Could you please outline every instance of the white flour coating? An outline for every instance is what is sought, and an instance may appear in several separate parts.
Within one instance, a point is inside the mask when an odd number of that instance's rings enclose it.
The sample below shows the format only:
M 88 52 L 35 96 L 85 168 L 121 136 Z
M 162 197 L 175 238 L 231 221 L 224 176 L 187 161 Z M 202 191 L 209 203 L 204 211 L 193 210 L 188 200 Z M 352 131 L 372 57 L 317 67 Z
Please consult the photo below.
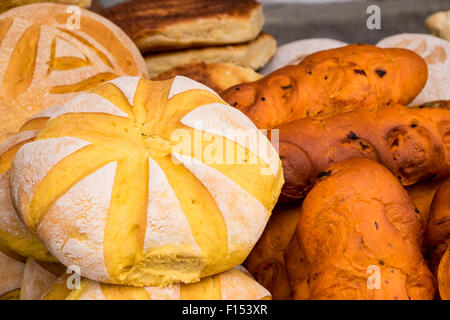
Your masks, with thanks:
M 11 258 L 0 251 L 0 296 L 10 291 L 20 288 L 24 270 L 25 264 L 17 260 Z
M 70 100 L 65 104 L 61 106 L 54 106 L 47 109 L 32 118 L 32 119 L 39 118 L 49 117 L 51 119 L 55 118 L 63 114 L 72 113 L 102 113 L 109 114 L 122 117 L 128 117 L 128 114 L 119 109 L 118 107 L 106 99 L 96 94 L 87 93 L 83 93 L 74 98 Z
M 138 84 L 141 78 L 142 77 L 140 77 L 123 76 L 112 80 L 107 83 L 111 83 L 121 90 L 127 99 L 131 107 L 134 105 L 134 100 L 135 94 L 137 90 Z
M 26 238 L 30 238 L 34 237 L 30 231 L 26 228 L 22 221 L 18 217 L 14 208 L 12 202 L 10 195 L 9 184 L 9 171 L 7 171 L 0 175 L 0 233 L 5 233 L 15 237 Z
M 21 143 L 21 142 L 35 138 L 39 132 L 39 130 L 30 130 L 28 131 L 20 132 L 12 136 L 5 141 L 0 145 L 0 154 L 4 153 L 13 147 Z
M 300 63 L 303 59 L 309 55 L 319 51 L 331 49 L 346 46 L 347 43 L 331 39 L 323 38 L 317 38 L 313 39 L 305 39 L 291 42 L 283 45 L 278 48 L 276 54 L 267 66 L 262 69 L 261 74 L 267 75 L 283 67 Z
M 172 286 L 160 288 L 158 287 L 145 287 L 145 289 L 149 295 L 151 300 L 180 300 L 181 297 L 180 292 L 180 284 L 173 284 Z
M 170 99 L 174 96 L 181 93 L 191 90 L 195 90 L 195 89 L 208 91 L 209 92 L 215 95 L 220 98 L 220 96 L 211 89 L 203 84 L 200 83 L 183 76 L 176 76 L 173 81 L 168 97 L 168 99 Z
M 54 57 L 57 58 L 67 57 L 74 58 L 78 58 L 83 60 L 87 62 L 86 57 L 79 49 L 74 46 L 64 39 L 63 40 L 60 36 L 54 38 L 55 48 Z
M 147 224 L 145 234 L 144 253 L 148 250 L 166 245 L 185 245 L 191 248 L 190 254 L 197 256 L 201 255 L 200 249 L 194 239 L 188 222 L 176 196 L 163 171 L 153 159 L 149 158 L 149 188 L 147 218 Z
M 28 143 L 22 146 L 18 151 L 12 165 L 10 175 L 10 186 L 12 199 L 23 221 L 25 221 L 25 215 L 34 193 L 40 183 L 51 169 L 60 161 L 80 149 L 90 144 L 84 140 L 68 137 L 61 137 L 44 140 L 40 140 Z
M 75 185 L 61 197 L 55 203 L 45 216 L 38 229 L 38 235 L 52 254 L 66 266 L 75 265 L 80 267 L 82 276 L 102 282 L 111 282 L 104 261 L 103 247 L 104 233 L 108 213 L 117 165 L 117 162 L 112 162 L 86 177 Z
M 279 156 L 275 149 L 269 141 L 253 123 L 240 111 L 227 105 L 218 103 L 214 103 L 196 108 L 181 119 L 181 123 L 195 129 L 196 124 L 202 125 L 199 130 L 220 136 L 237 143 L 243 146 L 255 154 L 269 165 L 270 169 L 274 176 L 276 177 L 280 168 L 279 163 Z
M 222 300 L 259 300 L 265 297 L 271 296 L 271 294 L 263 287 L 260 284 L 238 269 L 235 268 L 223 273 L 218 275 L 220 283 L 222 294 Z
M 196 177 L 206 188 L 210 193 L 222 214 L 227 228 L 228 238 L 228 243 L 230 251 L 240 250 L 250 252 L 254 245 L 261 235 L 268 220 L 269 214 L 265 207 L 248 192 L 222 173 L 193 158 L 173 152 L 172 156 L 186 167 L 189 171 L 193 173 Z
M 436 100 L 450 100 L 450 42 L 431 35 L 423 34 L 400 34 L 382 39 L 376 46 L 384 48 L 395 47 L 405 48 L 414 51 L 421 56 L 427 62 L 428 68 L 428 80 L 426 86 L 410 105 L 416 105 Z
M 28 258 L 25 265 L 24 273 L 21 287 L 20 296 L 20 300 L 37 300 L 50 289 L 51 284 L 58 278 L 57 276 L 40 266 L 34 259 Z

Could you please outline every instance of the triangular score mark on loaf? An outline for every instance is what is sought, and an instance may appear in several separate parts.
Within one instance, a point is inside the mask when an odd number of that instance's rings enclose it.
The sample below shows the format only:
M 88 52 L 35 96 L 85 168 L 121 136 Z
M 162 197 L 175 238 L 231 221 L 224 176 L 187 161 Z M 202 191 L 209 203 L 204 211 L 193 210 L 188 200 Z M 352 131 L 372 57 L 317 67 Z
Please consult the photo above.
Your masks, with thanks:
M 11 165 L 15 155 L 18 149 L 24 144 L 30 141 L 36 137 L 39 131 L 37 130 L 32 130 L 28 131 L 20 132 L 16 134 L 9 138 L 0 145 L 0 174 L 2 174 L 9 169 Z
M 183 246 L 188 246 L 193 255 L 198 256 L 202 255 L 200 249 L 194 239 L 191 229 L 184 213 L 180 205 L 179 201 L 170 185 L 164 172 L 154 160 L 149 157 L 149 177 L 147 218 L 144 249 L 144 253 L 149 250 L 167 245 Z
M 219 95 L 210 88 L 205 85 L 186 77 L 182 76 L 176 76 L 173 81 L 172 84 L 168 97 L 168 99 L 170 99 L 176 95 L 191 90 L 205 90 L 215 95 L 220 99 L 221 99 Z
M 80 31 L 88 35 L 104 48 L 115 60 L 116 64 L 122 69 L 123 73 L 130 75 L 136 75 L 140 73 L 133 57 L 128 49 L 117 36 L 115 32 L 122 31 L 115 25 L 110 25 L 106 28 L 105 24 L 108 20 L 102 17 L 97 17 L 94 19 L 82 13 L 80 23 L 81 29 Z M 56 19 L 61 23 L 65 24 L 70 15 L 67 13 L 60 13 L 56 15 Z
M 110 281 L 105 265 L 103 254 L 103 246 L 104 232 L 117 166 L 117 162 L 113 161 L 106 164 L 82 178 L 70 187 L 62 196 L 58 198 L 47 212 L 37 230 L 37 234 L 46 244 L 49 249 L 54 255 L 59 257 L 60 261 L 66 265 L 83 265 L 82 275 L 86 277 L 94 277 L 102 281 Z
M 278 154 L 269 141 L 245 115 L 240 111 L 224 104 L 214 103 L 196 108 L 181 119 L 181 123 L 194 129 L 197 124 L 201 125 L 200 130 L 216 135 L 220 136 L 240 144 L 248 149 L 268 164 L 273 175 L 276 177 L 280 168 Z
M 109 210 L 106 222 L 103 246 L 103 250 L 106 268 L 110 277 L 116 282 L 122 282 L 122 278 L 127 277 L 127 272 L 142 261 L 145 236 L 145 228 L 147 219 L 148 185 L 149 174 L 148 161 L 142 154 L 127 154 L 125 159 L 118 161 L 117 171 L 116 172 Z
M 50 50 L 50 58 L 48 62 L 48 68 L 47 75 L 54 71 L 70 70 L 87 66 L 91 65 L 90 60 L 80 51 L 74 46 L 61 37 L 56 36 L 53 38 Z
M 32 83 L 37 55 L 38 45 L 40 37 L 40 24 L 33 24 L 24 32 L 15 47 L 12 54 L 11 54 L 7 69 L 3 78 L 3 90 L 9 95 L 16 96 L 26 91 L 31 84 Z
M 72 113 L 103 113 L 126 118 L 129 115 L 120 109 L 115 105 L 106 99 L 96 94 L 90 93 L 83 93 L 65 103 L 63 106 L 57 106 L 51 107 L 47 109 L 35 116 L 30 119 L 43 118 L 43 117 L 53 119 L 63 114 Z
M 106 83 L 111 83 L 115 85 L 116 87 L 120 89 L 127 99 L 131 107 L 132 106 L 134 105 L 134 99 L 137 89 L 141 77 L 123 76 L 125 77 L 119 77 L 115 79 L 109 81 Z
M 72 31 L 66 30 L 67 29 L 58 28 L 58 30 L 69 35 L 90 49 L 102 60 L 105 65 L 112 69 L 114 69 L 113 65 L 107 56 L 102 51 L 98 49 L 87 40 L 85 39 L 80 35 Z
M 203 163 L 191 157 L 183 155 L 173 152 L 172 156 L 181 163 L 204 185 L 211 195 L 216 203 L 225 221 L 228 234 L 228 244 L 232 255 L 233 251 L 240 252 L 249 252 L 252 248 L 254 244 L 254 239 L 258 239 L 261 235 L 269 217 L 269 213 L 265 207 L 249 193 L 223 174 Z

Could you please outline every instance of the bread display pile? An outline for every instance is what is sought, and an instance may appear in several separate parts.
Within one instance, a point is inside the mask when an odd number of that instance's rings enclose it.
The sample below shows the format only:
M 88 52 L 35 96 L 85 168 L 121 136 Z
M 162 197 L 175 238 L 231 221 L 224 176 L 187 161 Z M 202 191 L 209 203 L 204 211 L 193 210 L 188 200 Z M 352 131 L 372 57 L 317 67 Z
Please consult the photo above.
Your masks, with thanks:
M 270 35 L 261 31 L 264 23 L 264 16 L 261 4 L 253 0 L 192 0 L 188 1 L 174 0 L 163 1 L 155 0 L 133 0 L 118 4 L 102 11 L 103 15 L 121 27 L 135 42 L 144 55 L 151 78 L 157 77 L 162 73 L 174 68 L 187 64 L 198 63 L 232 63 L 236 65 L 256 70 L 264 66 L 274 56 L 276 49 L 276 40 Z
M 131 0 L 102 11 L 103 17 L 82 8 L 79 28 L 72 28 L 68 5 L 13 2 L 0 17 L 0 286 L 0 300 L 264 300 L 273 299 L 316 300 L 450 300 L 450 150 L 449 41 L 429 35 L 401 34 L 382 39 L 377 45 L 345 43 L 330 39 L 302 39 L 282 47 L 260 75 L 257 71 L 275 54 L 275 39 L 261 32 L 264 18 L 261 5 L 253 0 L 181 1 Z M 441 29 L 442 21 L 429 27 Z

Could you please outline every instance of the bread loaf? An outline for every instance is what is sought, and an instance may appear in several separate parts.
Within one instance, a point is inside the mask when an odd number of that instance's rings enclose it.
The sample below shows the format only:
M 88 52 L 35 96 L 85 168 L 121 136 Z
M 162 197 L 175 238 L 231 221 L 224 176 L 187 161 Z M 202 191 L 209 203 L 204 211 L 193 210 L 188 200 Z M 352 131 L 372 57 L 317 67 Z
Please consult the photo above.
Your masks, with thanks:
M 277 51 L 275 55 L 268 65 L 265 66 L 261 71 L 262 75 L 267 75 L 279 69 L 288 65 L 298 65 L 303 59 L 312 54 L 321 51 L 346 46 L 347 43 L 331 39 L 323 38 L 317 38 L 315 39 L 304 39 L 291 42 L 278 47 Z
M 201 62 L 202 63 L 195 63 L 183 65 L 169 70 L 152 79 L 153 80 L 167 80 L 173 78 L 178 75 L 184 76 L 204 84 L 219 93 L 239 83 L 255 81 L 263 77 L 252 69 L 239 66 L 229 63 L 217 63 L 209 64 Z
M 21 6 L 35 3 L 44 2 L 51 2 L 69 5 L 76 5 L 80 7 L 86 8 L 90 6 L 91 4 L 91 0 L 3 0 L 0 4 L 0 12 L 6 11 L 18 6 Z
M 433 270 L 437 275 L 440 295 L 442 299 L 450 300 L 450 216 L 450 179 L 447 179 L 439 188 L 435 194 L 432 203 L 430 211 L 430 217 L 427 225 L 425 237 L 427 249 L 430 255 L 430 263 Z
M 301 205 L 295 203 L 293 204 L 278 204 L 275 208 L 271 217 L 263 234 L 245 261 L 244 265 L 260 284 L 267 289 L 271 293 L 274 300 L 287 300 L 291 299 L 291 287 L 286 268 L 285 257 L 285 253 L 290 242 L 294 234 L 301 210 Z
M 382 49 L 369 45 L 350 45 L 345 47 L 317 52 L 309 56 L 296 66 L 288 66 L 278 70 L 255 82 L 238 85 L 229 89 L 222 95 L 227 102 L 243 112 L 260 128 L 266 129 L 290 122 L 297 119 L 323 114 L 334 114 L 356 109 L 373 110 L 396 103 L 409 104 L 420 92 L 427 82 L 427 67 L 424 60 L 414 52 L 403 49 Z
M 18 255 L 12 251 L 4 247 L 0 246 L 0 300 L 18 300 L 20 295 L 20 290 L 25 264 L 25 258 Z
M 450 93 L 448 89 L 450 86 L 450 75 L 448 71 L 450 68 L 450 42 L 431 35 L 414 33 L 412 34 L 405 33 L 391 36 L 383 39 L 377 43 L 377 47 L 388 48 L 403 48 L 411 50 L 420 55 L 425 61 L 428 67 L 428 79 L 426 85 L 420 93 L 411 104 L 420 104 L 428 101 L 437 100 L 450 100 Z
M 138 76 L 147 75 L 143 58 L 134 44 L 123 31 L 108 20 L 92 12 L 82 9 L 79 14 L 68 11 L 68 6 L 48 3 L 40 3 L 14 8 L 0 15 L 0 119 L 2 123 L 0 130 L 0 143 L 8 136 L 17 132 L 24 121 L 33 115 L 53 105 L 62 104 L 80 92 L 89 90 L 98 84 L 121 75 L 133 75 Z
M 49 253 L 47 249 L 37 237 L 31 232 L 27 228 L 19 218 L 14 207 L 11 199 L 9 182 L 11 165 L 16 154 L 20 147 L 26 143 L 34 140 L 40 130 L 49 119 L 48 112 L 37 115 L 25 123 L 18 133 L 8 139 L 0 145 L 0 244 L 13 251 L 25 257 L 30 257 L 44 261 L 55 261 L 55 258 Z M 48 110 L 53 110 L 59 107 L 54 107 Z
M 58 263 L 43 262 L 28 258 L 25 265 L 22 282 L 21 281 L 20 300 L 37 300 L 48 291 L 50 287 L 56 280 L 59 277 L 65 272 L 65 267 Z
M 423 224 L 426 226 L 429 218 L 431 204 L 435 193 L 445 179 L 440 179 L 436 180 L 432 180 L 420 182 L 410 186 L 406 187 L 408 194 L 415 205 L 421 216 Z
M 283 168 L 286 181 L 282 193 L 286 199 L 294 199 L 303 198 L 317 179 L 328 174 L 327 168 L 333 163 L 352 157 L 362 157 L 378 161 L 386 167 L 406 186 L 432 178 L 447 177 L 450 173 L 450 109 L 432 108 L 425 107 L 409 108 L 399 105 L 395 105 L 375 111 L 358 110 L 329 117 L 320 117 L 301 119 L 279 127 L 279 151 L 283 164 Z
M 79 289 L 73 290 L 66 295 L 65 300 L 271 300 L 270 293 L 255 281 L 248 272 L 242 266 L 238 266 L 228 271 L 205 278 L 199 282 L 190 284 L 175 284 L 169 287 L 162 288 L 158 287 L 147 287 L 141 288 L 126 286 L 104 284 L 86 279 L 82 281 Z M 55 296 L 59 299 L 61 299 L 65 290 L 61 286 L 62 281 L 43 297 L 44 300 L 52 300 Z
M 262 233 L 278 197 L 283 181 L 281 162 L 276 151 L 264 135 L 239 111 L 227 105 L 210 88 L 184 77 L 155 83 L 138 77 L 121 77 L 100 86 L 90 93 L 80 95 L 49 114 L 50 118 L 35 140 L 22 146 L 17 153 L 10 172 L 11 195 L 19 215 L 29 229 L 36 233 L 53 255 L 66 266 L 76 265 L 80 267 L 82 276 L 105 283 L 126 284 L 138 286 L 165 285 L 175 282 L 194 282 L 242 263 Z
M 309 299 L 317 299 L 370 300 L 374 299 L 399 300 L 433 299 L 435 290 L 432 275 L 425 263 L 421 253 L 423 227 L 419 215 L 415 212 L 413 204 L 397 179 L 386 168 L 371 160 L 359 158 L 351 158 L 332 165 L 329 169 L 329 175 L 322 177 L 304 200 L 295 236 L 309 266 L 308 281 Z
M 134 40 L 142 52 L 152 52 L 169 51 L 177 49 L 241 43 L 253 40 L 260 32 L 264 23 L 264 16 L 261 4 L 253 0 L 191 0 L 187 1 L 179 0 L 133 0 L 117 4 L 102 11 L 103 15 L 118 25 Z

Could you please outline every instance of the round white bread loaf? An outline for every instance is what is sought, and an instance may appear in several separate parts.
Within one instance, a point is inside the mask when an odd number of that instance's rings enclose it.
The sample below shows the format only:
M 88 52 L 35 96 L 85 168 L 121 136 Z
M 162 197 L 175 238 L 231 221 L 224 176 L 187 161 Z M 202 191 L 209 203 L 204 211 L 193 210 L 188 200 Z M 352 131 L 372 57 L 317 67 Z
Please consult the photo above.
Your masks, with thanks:
M 450 42 L 431 35 L 423 34 L 410 34 L 406 33 L 392 36 L 383 39 L 376 45 L 383 48 L 397 47 L 404 48 L 414 51 L 421 56 L 426 61 L 428 68 L 428 80 L 426 86 L 410 105 L 417 105 L 431 101 L 442 100 L 450 100 Z
M 279 69 L 288 65 L 295 65 L 299 63 L 307 56 L 316 52 L 340 47 L 348 45 L 347 43 L 336 40 L 324 38 L 316 38 L 312 39 L 305 39 L 292 42 L 283 45 L 278 48 L 274 57 L 261 71 L 262 75 L 267 75 Z
M 80 92 L 89 90 L 98 84 L 122 75 L 147 76 L 146 66 L 142 56 L 135 45 L 122 30 L 110 21 L 94 13 L 84 9 L 76 10 L 66 5 L 47 3 L 38 3 L 18 7 L 0 14 L 0 120 L 2 124 L 0 128 L 0 143 L 17 131 L 26 119 L 50 106 L 64 103 Z
M 66 282 L 64 277 L 60 278 L 55 284 L 47 293 L 42 296 L 42 300 L 59 300 L 63 299 L 70 300 L 271 300 L 271 295 L 267 290 L 255 281 L 248 271 L 241 266 L 238 266 L 230 270 L 213 276 L 205 278 L 198 282 L 190 284 L 174 284 L 169 287 L 146 287 L 140 288 L 136 287 L 104 284 L 86 279 L 81 281 L 80 288 L 72 291 L 68 291 L 63 287 Z
M 16 154 L 10 173 L 11 195 L 19 216 L 58 260 L 67 266 L 77 265 L 84 277 L 106 283 L 142 286 L 166 285 L 176 282 L 194 282 L 204 277 L 228 270 L 242 263 L 260 236 L 278 198 L 283 181 L 281 162 L 276 151 L 264 135 L 239 111 L 229 106 L 213 91 L 201 84 L 184 77 L 158 82 L 149 81 L 138 77 L 121 77 L 100 86 L 90 93 L 81 94 L 58 109 L 49 110 L 49 120 L 33 142 L 23 145 Z

